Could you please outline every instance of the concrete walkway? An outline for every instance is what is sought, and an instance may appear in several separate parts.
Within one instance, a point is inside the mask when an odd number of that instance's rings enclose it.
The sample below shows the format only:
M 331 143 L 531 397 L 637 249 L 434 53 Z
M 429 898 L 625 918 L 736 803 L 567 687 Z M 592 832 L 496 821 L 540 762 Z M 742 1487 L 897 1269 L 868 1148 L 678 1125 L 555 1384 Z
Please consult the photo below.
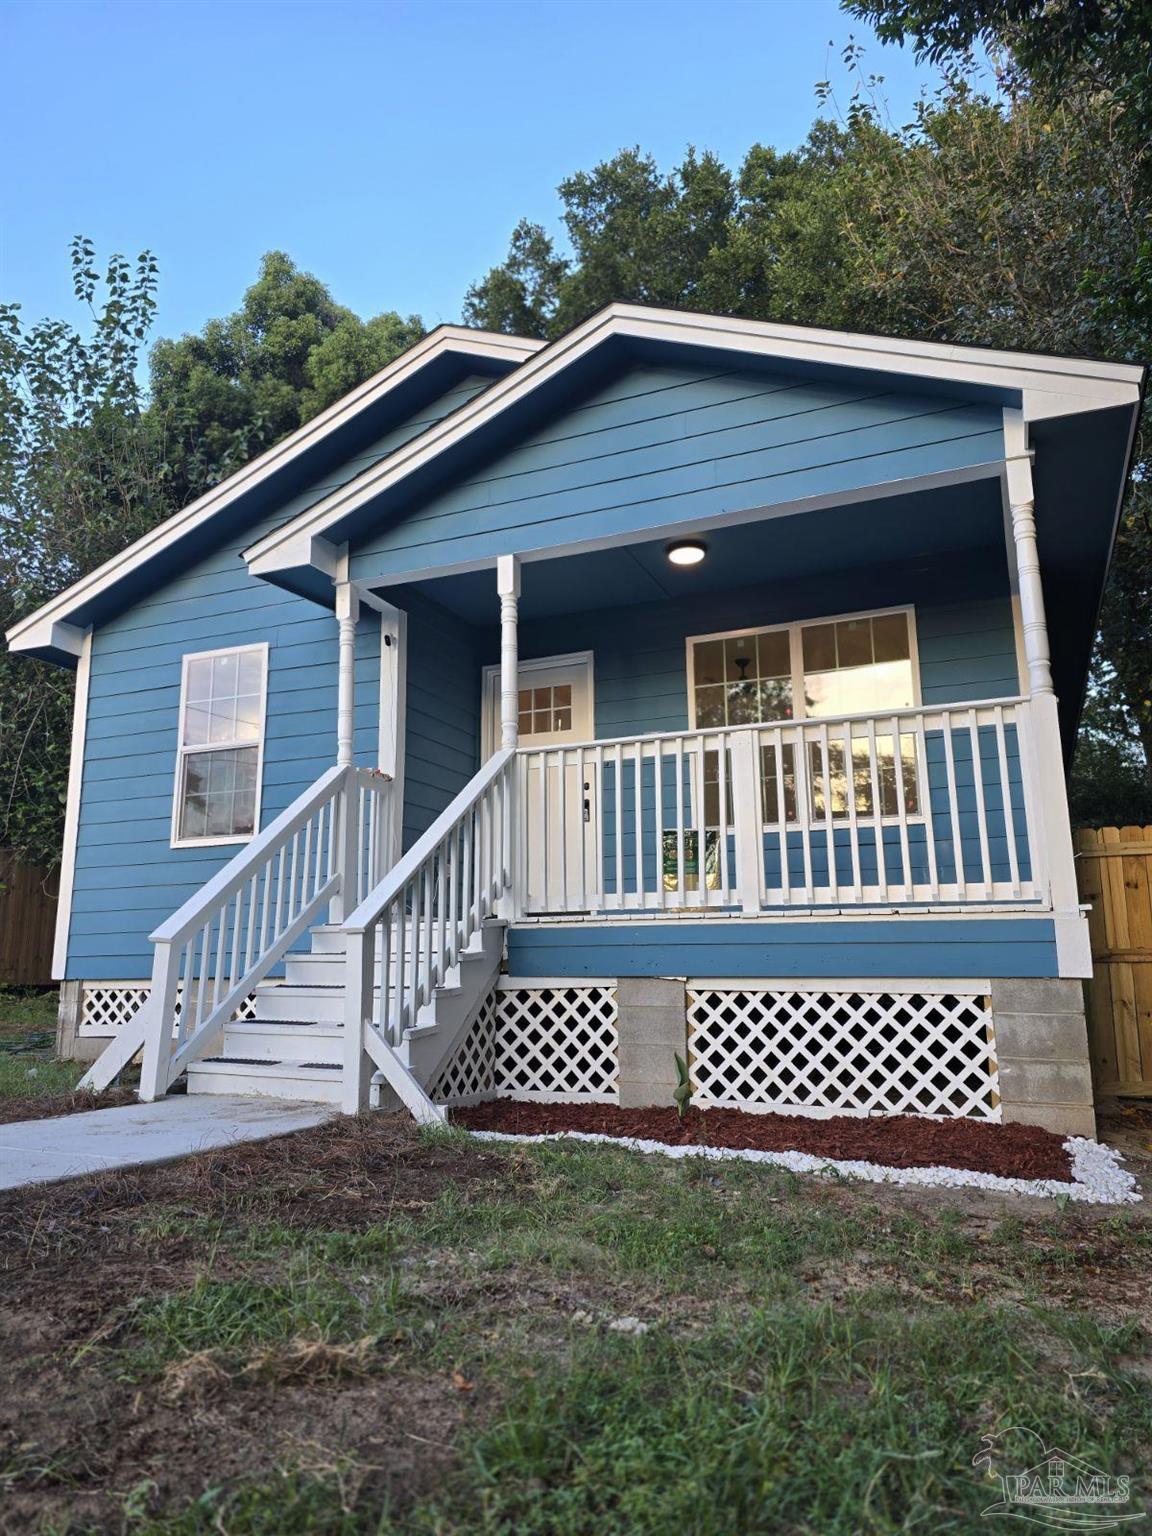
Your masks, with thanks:
M 240 1142 L 256 1141 L 319 1125 L 336 1113 L 330 1105 L 235 1095 L 175 1095 L 154 1103 L 105 1108 L 59 1117 L 0 1126 L 0 1190 L 100 1171 L 160 1162 Z

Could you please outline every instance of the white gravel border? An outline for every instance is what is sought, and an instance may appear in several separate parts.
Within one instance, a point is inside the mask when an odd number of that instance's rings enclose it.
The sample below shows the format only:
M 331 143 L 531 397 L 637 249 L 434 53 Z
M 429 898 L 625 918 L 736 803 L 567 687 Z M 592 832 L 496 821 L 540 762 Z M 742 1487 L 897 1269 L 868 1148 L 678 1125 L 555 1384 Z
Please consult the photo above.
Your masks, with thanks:
M 564 1140 L 615 1145 L 639 1152 L 676 1158 L 697 1157 L 719 1161 L 736 1160 L 780 1166 L 801 1173 L 924 1187 L 970 1187 L 1001 1193 L 1028 1195 L 1099 1204 L 1122 1204 L 1142 1201 L 1134 1176 L 1124 1169 L 1120 1153 L 1092 1139 L 1073 1137 L 1063 1143 L 1072 1160 L 1072 1181 L 1022 1179 L 945 1166 L 897 1168 L 862 1160 L 833 1159 L 798 1151 L 773 1151 L 665 1144 L 660 1141 L 568 1131 L 536 1135 L 473 1130 L 468 1132 L 475 1139 L 521 1143 Z

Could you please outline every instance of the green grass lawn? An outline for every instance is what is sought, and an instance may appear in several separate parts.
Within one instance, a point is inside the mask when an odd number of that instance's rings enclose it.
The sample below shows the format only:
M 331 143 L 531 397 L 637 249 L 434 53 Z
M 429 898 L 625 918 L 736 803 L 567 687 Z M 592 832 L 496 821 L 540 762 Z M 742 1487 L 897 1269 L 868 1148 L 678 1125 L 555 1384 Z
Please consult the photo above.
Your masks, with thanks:
M 6 1101 L 70 1093 L 85 1070 L 82 1064 L 56 1060 L 54 1052 L 58 995 L 54 992 L 37 992 L 30 989 L 0 988 L 0 1101 Z
M 314 1532 L 382 1536 L 728 1536 L 740 1532 L 991 1532 L 997 1487 L 973 1461 L 984 1435 L 1006 1430 L 1004 1471 L 1036 1461 L 1037 1435 L 1134 1482 L 1131 1509 L 1152 1508 L 1152 1382 L 1148 1368 L 1152 1224 L 1141 1208 L 1117 1213 L 814 1181 L 750 1165 L 650 1160 L 611 1147 L 479 1145 L 457 1134 L 419 1135 L 397 1117 L 379 1116 L 173 1165 L 0 1200 L 7 1261 L 0 1296 L 11 1342 L 0 1378 L 0 1484 L 21 1530 L 137 1536 L 274 1536 Z

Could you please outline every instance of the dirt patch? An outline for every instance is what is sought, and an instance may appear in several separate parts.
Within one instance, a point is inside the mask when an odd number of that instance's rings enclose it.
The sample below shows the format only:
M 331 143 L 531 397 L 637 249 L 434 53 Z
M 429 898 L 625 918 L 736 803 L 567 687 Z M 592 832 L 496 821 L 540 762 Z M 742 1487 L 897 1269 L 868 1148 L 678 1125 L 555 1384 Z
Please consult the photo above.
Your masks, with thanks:
M 128 1087 L 114 1087 L 97 1096 L 85 1090 L 68 1093 L 51 1093 L 0 1100 L 0 1125 L 41 1119 L 55 1118 L 99 1109 L 123 1106 L 137 1102 L 136 1090 Z
M 466 1417 L 485 1410 L 487 1391 L 460 1392 L 449 1373 L 387 1367 L 360 1379 L 227 1378 L 224 1390 L 173 1394 L 166 1383 L 125 1384 L 95 1355 L 74 1366 L 67 1355 L 15 1358 L 0 1368 L 0 1463 L 8 1472 L 0 1528 L 6 1534 L 79 1523 L 85 1530 L 122 1531 L 122 1501 L 128 1490 L 150 1482 L 148 1504 L 155 1512 L 179 1506 L 211 1490 L 271 1479 L 282 1465 L 297 1465 L 323 1475 L 340 1472 L 350 1501 L 403 1506 L 433 1491 L 457 1460 L 453 1444 Z
M 241 1357 L 184 1356 L 161 1378 L 144 1382 L 124 1379 L 116 1360 L 133 1342 L 134 1302 L 188 1289 L 208 1266 L 217 1281 L 252 1273 L 274 1280 L 283 1257 L 257 1261 L 229 1249 L 229 1234 L 271 1222 L 300 1231 L 358 1232 L 400 1211 L 417 1215 L 448 1187 L 468 1192 L 508 1184 L 507 1158 L 448 1140 L 428 1142 L 404 1116 L 376 1116 L 364 1121 L 342 1120 L 277 1140 L 222 1149 L 162 1166 L 109 1173 L 0 1194 L 0 1487 L 0 1533 L 38 1529 L 40 1522 L 120 1533 L 125 1492 L 150 1482 L 149 1509 L 173 1509 L 209 1490 L 272 1478 L 286 1465 L 339 1476 L 350 1501 L 401 1509 L 437 1488 L 456 1461 L 455 1445 L 465 1421 L 491 1411 L 498 1385 L 471 1371 L 464 1391 L 450 1365 L 427 1365 L 419 1341 L 322 1345 L 308 1338 L 246 1351 Z
M 752 1114 L 730 1109 L 689 1110 L 681 1121 L 675 1108 L 623 1109 L 610 1105 L 524 1103 L 498 1100 L 453 1110 L 453 1121 L 471 1128 L 532 1135 L 568 1131 L 652 1140 L 675 1146 L 691 1145 L 770 1151 L 797 1151 L 844 1160 L 858 1159 L 901 1168 L 946 1166 L 1017 1178 L 1070 1180 L 1072 1166 L 1061 1137 L 1040 1128 L 1020 1125 L 989 1125 L 969 1120 L 930 1120 L 913 1116 L 811 1118 L 776 1114 Z

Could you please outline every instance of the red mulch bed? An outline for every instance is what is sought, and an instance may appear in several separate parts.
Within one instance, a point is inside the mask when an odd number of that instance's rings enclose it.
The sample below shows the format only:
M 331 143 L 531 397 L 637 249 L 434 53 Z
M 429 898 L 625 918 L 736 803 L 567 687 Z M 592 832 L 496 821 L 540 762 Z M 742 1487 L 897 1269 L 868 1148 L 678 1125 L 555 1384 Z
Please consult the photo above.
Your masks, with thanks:
M 693 1145 L 773 1151 L 797 1151 L 839 1159 L 858 1159 L 899 1168 L 945 1166 L 1017 1178 L 1071 1180 L 1071 1163 L 1060 1136 L 1040 1128 L 1016 1124 L 991 1125 L 966 1119 L 934 1120 L 913 1116 L 833 1117 L 821 1119 L 772 1113 L 753 1114 L 731 1109 L 689 1110 L 681 1122 L 675 1108 L 622 1109 L 612 1105 L 525 1103 L 504 1099 L 453 1109 L 452 1121 L 468 1128 L 531 1135 L 568 1131 L 659 1141 L 671 1145 Z

